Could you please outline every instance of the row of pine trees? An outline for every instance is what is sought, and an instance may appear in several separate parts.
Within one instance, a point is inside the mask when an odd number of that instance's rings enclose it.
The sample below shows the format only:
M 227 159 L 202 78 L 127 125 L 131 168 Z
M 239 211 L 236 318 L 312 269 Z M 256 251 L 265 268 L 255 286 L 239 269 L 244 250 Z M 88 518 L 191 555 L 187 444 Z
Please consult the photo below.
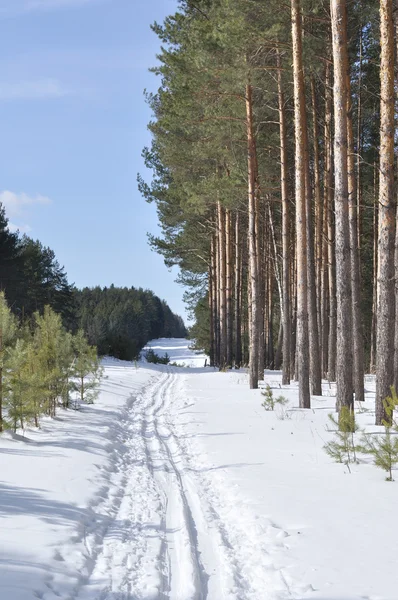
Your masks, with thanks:
M 92 403 L 97 395 L 99 382 L 102 372 L 96 348 L 89 345 L 82 330 L 73 335 L 63 327 L 60 315 L 55 313 L 49 306 L 45 307 L 43 314 L 35 313 L 32 321 L 22 326 L 7 304 L 4 293 L 0 292 L 0 432 L 6 429 L 16 431 L 32 425 L 38 427 L 42 416 L 56 417 L 57 408 L 77 407 L 83 403 Z
M 265 368 L 282 368 L 284 385 L 297 378 L 301 408 L 310 408 L 311 394 L 320 395 L 322 376 L 337 382 L 337 407 L 352 410 L 354 401 L 364 401 L 364 371 L 377 373 L 376 424 L 388 419 L 383 402 L 394 385 L 398 387 L 398 256 L 396 237 L 396 106 L 398 25 L 394 20 L 394 0 L 291 0 L 287 3 L 270 0 L 182 0 L 178 12 L 152 27 L 162 41 L 159 66 L 152 70 L 161 78 L 159 91 L 147 98 L 154 115 L 149 127 L 153 135 L 152 147 L 144 150 L 146 164 L 154 173 L 150 186 L 139 177 L 139 187 L 148 201 L 156 203 L 163 235 L 150 241 L 170 265 L 177 264 L 181 270 L 181 281 L 191 289 L 187 295 L 196 321 L 192 333 L 209 351 L 212 363 L 220 368 L 249 364 L 250 388 L 256 388 Z

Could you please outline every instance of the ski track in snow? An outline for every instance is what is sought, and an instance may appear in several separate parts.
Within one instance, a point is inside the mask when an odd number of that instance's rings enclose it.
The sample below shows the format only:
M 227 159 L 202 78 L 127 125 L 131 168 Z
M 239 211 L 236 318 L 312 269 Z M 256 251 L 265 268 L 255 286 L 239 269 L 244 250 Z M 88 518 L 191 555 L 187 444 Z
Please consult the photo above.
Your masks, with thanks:
M 177 415 L 186 406 L 184 390 L 184 374 L 166 366 L 163 372 L 154 376 L 137 397 L 131 397 L 124 408 L 120 422 L 116 425 L 112 458 L 103 495 L 91 504 L 92 518 L 81 524 L 81 530 L 76 538 L 75 567 L 78 573 L 73 593 L 66 598 L 51 581 L 47 582 L 47 594 L 36 593 L 36 597 L 44 599 L 62 597 L 66 600 L 281 600 L 293 597 L 281 569 L 273 565 L 272 553 L 285 533 L 272 523 L 265 528 L 236 497 L 236 490 L 228 490 L 223 481 L 219 486 L 209 471 L 198 466 L 198 459 L 192 451 L 189 436 L 184 435 L 183 422 Z M 56 552 L 63 561 L 63 547 Z

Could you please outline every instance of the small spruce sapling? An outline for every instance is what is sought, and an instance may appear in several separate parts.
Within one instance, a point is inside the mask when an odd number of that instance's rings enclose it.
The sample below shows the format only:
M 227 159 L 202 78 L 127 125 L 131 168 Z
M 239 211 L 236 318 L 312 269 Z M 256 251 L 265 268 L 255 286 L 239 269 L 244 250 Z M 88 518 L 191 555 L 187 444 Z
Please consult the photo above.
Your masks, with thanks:
M 392 470 L 398 462 L 398 437 L 391 434 L 391 429 L 398 430 L 398 426 L 394 419 L 394 411 L 398 404 L 398 397 L 395 388 L 391 387 L 391 395 L 382 401 L 388 418 L 383 421 L 384 431 L 384 435 L 364 433 L 362 437 L 362 443 L 360 449 L 362 453 L 372 456 L 375 465 L 388 473 L 386 481 L 393 481 Z
M 104 371 L 101 366 L 100 361 L 97 356 L 96 348 L 89 345 L 82 330 L 79 330 L 73 340 L 75 358 L 73 368 L 73 374 L 75 379 L 73 387 L 74 391 L 77 392 L 80 402 L 81 403 L 93 404 L 99 393 L 99 383 Z
M 346 407 L 342 407 L 340 411 L 338 419 L 332 413 L 328 415 L 332 428 L 327 431 L 334 431 L 335 439 L 325 444 L 324 449 L 327 454 L 336 462 L 345 464 L 351 473 L 349 463 L 357 462 L 356 453 L 356 448 L 354 438 L 354 433 L 357 429 L 354 412 Z
M 285 397 L 281 395 L 277 397 L 274 397 L 271 387 L 267 383 L 265 391 L 261 392 L 264 399 L 262 405 L 266 411 L 273 411 L 276 405 L 284 406 L 289 401 Z

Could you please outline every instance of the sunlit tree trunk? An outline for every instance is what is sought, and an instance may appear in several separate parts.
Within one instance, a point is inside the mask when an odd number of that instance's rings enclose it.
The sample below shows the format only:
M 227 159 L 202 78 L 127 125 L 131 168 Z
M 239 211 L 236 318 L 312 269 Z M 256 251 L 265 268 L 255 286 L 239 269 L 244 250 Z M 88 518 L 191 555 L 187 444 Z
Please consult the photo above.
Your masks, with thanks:
M 352 305 L 351 276 L 351 260 L 349 226 L 348 195 L 347 142 L 347 76 L 348 66 L 346 7 L 346 0 L 331 0 L 332 39 L 334 71 L 334 113 L 335 127 L 334 150 L 335 184 L 335 210 L 336 222 L 335 227 L 336 249 L 336 281 L 337 303 L 337 355 L 336 359 L 337 381 L 337 395 L 336 399 L 338 409 L 344 407 L 353 408 Z
M 256 233 L 258 227 L 256 222 L 258 218 L 257 209 L 257 197 L 256 149 L 253 124 L 253 114 L 252 85 L 246 84 L 246 117 L 247 139 L 248 163 L 248 242 L 249 268 L 249 286 L 250 290 L 249 303 L 249 315 L 250 320 L 249 331 L 249 384 L 251 389 L 258 389 L 259 343 L 260 319 L 261 312 L 259 305 L 259 276 Z
M 290 242 L 289 202 L 288 191 L 288 168 L 285 99 L 282 81 L 281 60 L 279 50 L 277 54 L 278 78 L 278 97 L 279 119 L 280 149 L 281 192 L 282 212 L 282 283 L 283 309 L 282 313 L 283 331 L 282 352 L 283 356 L 282 371 L 282 384 L 286 385 L 290 383 L 291 371 L 290 351 L 291 343 L 291 317 L 290 294 L 290 262 L 289 258 Z
M 394 258 L 395 222 L 394 163 L 394 111 L 395 107 L 394 96 L 394 37 L 393 14 L 393 0 L 380 0 L 380 32 L 381 54 L 380 72 L 381 88 L 380 119 L 380 158 L 379 203 L 378 251 L 378 274 L 376 342 L 376 424 L 380 425 L 388 418 L 382 401 L 390 394 L 390 387 L 394 382 L 393 369 L 394 326 L 395 310 Z
M 292 39 L 293 47 L 293 69 L 294 91 L 295 125 L 295 188 L 297 249 L 296 253 L 297 265 L 297 349 L 296 356 L 299 385 L 299 403 L 302 408 L 310 408 L 309 369 L 308 297 L 307 252 L 306 201 L 306 168 L 305 143 L 306 133 L 304 129 L 306 121 L 305 112 L 305 96 L 302 55 L 302 34 L 300 0 L 291 0 Z

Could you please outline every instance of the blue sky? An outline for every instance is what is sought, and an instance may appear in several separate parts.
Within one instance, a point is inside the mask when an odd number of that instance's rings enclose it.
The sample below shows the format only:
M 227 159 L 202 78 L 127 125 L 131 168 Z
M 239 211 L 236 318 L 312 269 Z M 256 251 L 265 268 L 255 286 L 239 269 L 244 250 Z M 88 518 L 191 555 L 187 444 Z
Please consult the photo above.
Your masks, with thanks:
M 137 171 L 146 176 L 141 157 L 141 149 L 151 141 L 146 127 L 150 114 L 143 97 L 143 89 L 156 90 L 157 78 L 147 70 L 154 65 L 159 43 L 149 26 L 154 21 L 161 21 L 176 9 L 176 0 L 0 0 L 0 199 L 5 204 L 11 224 L 52 248 L 71 279 L 78 286 L 111 285 L 146 287 L 167 300 L 174 311 L 183 315 L 182 288 L 175 283 L 176 272 L 169 273 L 161 257 L 152 252 L 147 244 L 146 232 L 157 233 L 156 210 L 140 197 L 136 183 Z

